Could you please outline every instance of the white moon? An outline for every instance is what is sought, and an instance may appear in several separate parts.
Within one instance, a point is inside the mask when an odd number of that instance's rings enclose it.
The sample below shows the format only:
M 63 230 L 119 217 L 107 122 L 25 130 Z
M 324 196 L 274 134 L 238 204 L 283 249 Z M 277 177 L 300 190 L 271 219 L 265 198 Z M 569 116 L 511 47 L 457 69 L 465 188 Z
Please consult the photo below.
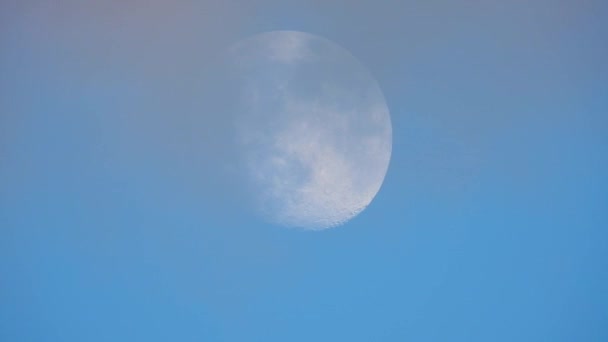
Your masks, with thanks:
M 289 227 L 318 230 L 340 225 L 354 217 L 368 206 L 381 187 L 389 164 L 392 146 L 392 130 L 389 111 L 379 86 L 367 70 L 346 50 L 328 40 L 308 33 L 289 31 L 274 31 L 256 35 L 234 45 L 230 50 L 228 63 L 238 97 L 235 101 L 237 143 L 241 152 L 242 167 L 249 186 L 248 192 L 257 212 L 270 222 Z

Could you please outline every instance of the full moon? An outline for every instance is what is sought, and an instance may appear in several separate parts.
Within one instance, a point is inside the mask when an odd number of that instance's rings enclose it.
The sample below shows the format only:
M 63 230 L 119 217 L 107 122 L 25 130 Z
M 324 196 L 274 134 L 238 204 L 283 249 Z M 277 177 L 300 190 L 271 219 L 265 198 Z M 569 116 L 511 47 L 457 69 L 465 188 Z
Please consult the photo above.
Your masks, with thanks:
M 234 126 L 243 175 L 247 185 L 246 192 L 255 211 L 268 222 L 282 226 L 313 230 L 320 230 L 341 225 L 362 212 L 371 202 L 381 187 L 390 161 L 392 146 L 392 130 L 389 110 L 379 86 L 367 69 L 354 58 L 348 51 L 327 39 L 303 32 L 287 31 L 273 31 L 256 35 L 237 43 L 230 48 L 227 60 L 234 97 L 231 102 L 235 115 Z

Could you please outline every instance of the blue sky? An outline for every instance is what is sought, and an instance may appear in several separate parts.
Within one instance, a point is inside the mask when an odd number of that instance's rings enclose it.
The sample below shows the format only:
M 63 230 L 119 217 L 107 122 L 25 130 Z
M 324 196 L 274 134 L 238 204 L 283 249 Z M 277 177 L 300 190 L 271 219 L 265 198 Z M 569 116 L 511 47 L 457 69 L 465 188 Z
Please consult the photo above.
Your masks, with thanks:
M 52 2 L 42 0 L 0 3 L 0 332 L 0 341 L 504 341 L 604 341 L 608 339 L 608 219 L 606 210 L 608 189 L 608 91 L 606 5 L 599 1 L 352 1 L 251 1 L 247 2 L 131 1 Z M 222 98 L 213 97 L 216 53 L 237 40 L 259 32 L 279 29 L 308 31 L 343 45 L 374 74 L 388 102 L 393 126 L 393 154 L 385 182 L 370 207 L 346 225 L 321 232 L 300 232 L 265 224 L 240 208 L 227 164 L 230 147 L 223 134 L 227 125 L 222 114 Z

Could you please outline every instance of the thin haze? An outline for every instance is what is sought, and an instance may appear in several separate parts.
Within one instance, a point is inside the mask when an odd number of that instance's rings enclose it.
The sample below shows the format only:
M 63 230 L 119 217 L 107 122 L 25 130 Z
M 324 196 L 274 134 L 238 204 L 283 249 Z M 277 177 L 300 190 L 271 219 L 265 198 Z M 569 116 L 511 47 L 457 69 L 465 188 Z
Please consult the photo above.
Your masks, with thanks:
M 0 2 L 0 341 L 599 341 L 608 341 L 608 257 L 607 252 L 608 94 L 608 9 L 605 1 L 544 0 L 484 1 L 270 1 L 127 1 L 25 0 Z M 391 111 L 393 138 L 392 160 L 383 186 L 369 207 L 346 225 L 314 235 L 267 225 L 241 209 L 239 169 L 230 163 L 237 145 L 225 137 L 231 126 L 225 115 L 227 99 L 219 63 L 226 48 L 253 34 L 277 30 L 302 31 L 325 37 L 350 51 L 376 78 Z

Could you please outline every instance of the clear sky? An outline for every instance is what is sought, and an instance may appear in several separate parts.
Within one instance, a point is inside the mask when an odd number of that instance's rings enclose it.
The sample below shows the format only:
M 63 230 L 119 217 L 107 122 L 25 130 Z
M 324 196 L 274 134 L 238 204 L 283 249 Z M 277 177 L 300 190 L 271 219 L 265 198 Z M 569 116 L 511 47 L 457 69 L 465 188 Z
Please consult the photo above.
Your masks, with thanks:
M 159 1 L 67 1 L 0 1 L 0 342 L 53 341 L 608 341 L 608 5 L 602 0 L 428 1 Z M 242 209 L 229 168 L 222 99 L 214 96 L 217 57 L 227 46 L 250 35 L 271 30 L 301 30 L 325 37 L 349 50 L 375 76 L 387 99 L 393 125 L 393 154 L 385 181 L 374 201 L 363 213 L 341 227 L 318 232 L 295 231 L 265 224 Z

